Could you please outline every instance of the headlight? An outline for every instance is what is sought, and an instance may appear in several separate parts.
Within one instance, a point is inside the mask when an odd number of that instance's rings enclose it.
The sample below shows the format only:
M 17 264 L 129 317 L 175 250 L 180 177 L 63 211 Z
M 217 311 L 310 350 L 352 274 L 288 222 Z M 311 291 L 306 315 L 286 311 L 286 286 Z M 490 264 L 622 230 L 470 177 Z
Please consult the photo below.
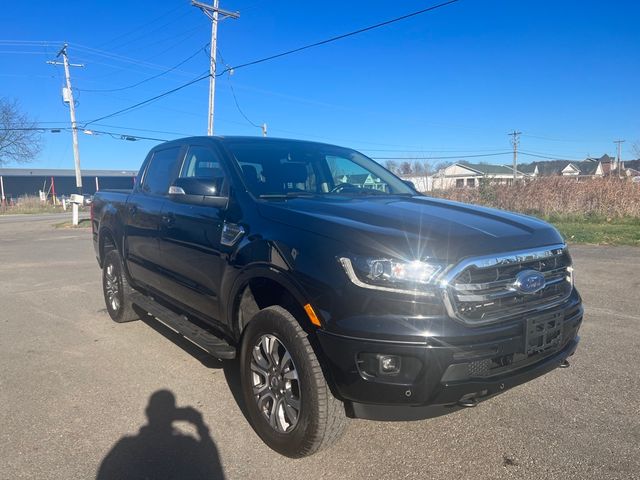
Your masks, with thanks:
M 338 259 L 350 280 L 359 287 L 401 293 L 423 296 L 435 296 L 435 280 L 440 272 L 445 268 L 440 263 L 416 260 L 412 261 L 403 261 L 385 258 L 355 257 L 342 257 Z

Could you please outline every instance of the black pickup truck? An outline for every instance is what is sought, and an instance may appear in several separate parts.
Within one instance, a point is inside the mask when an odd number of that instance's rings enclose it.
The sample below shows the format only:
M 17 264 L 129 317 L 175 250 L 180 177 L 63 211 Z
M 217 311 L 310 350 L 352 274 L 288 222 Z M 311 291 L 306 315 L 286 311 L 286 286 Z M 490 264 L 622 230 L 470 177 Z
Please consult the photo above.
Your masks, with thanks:
M 466 407 L 560 367 L 568 366 L 567 358 L 575 352 L 583 313 L 580 296 L 574 287 L 572 261 L 561 235 L 550 225 L 532 217 L 426 197 L 367 157 L 351 149 L 305 141 L 240 137 L 192 137 L 161 144 L 150 150 L 131 191 L 100 191 L 92 202 L 92 230 L 96 255 L 103 274 L 103 287 L 108 313 L 118 323 L 150 314 L 219 359 L 238 358 L 244 399 L 253 428 L 272 449 L 291 457 L 307 456 L 337 440 L 348 417 L 394 420 L 424 418 Z

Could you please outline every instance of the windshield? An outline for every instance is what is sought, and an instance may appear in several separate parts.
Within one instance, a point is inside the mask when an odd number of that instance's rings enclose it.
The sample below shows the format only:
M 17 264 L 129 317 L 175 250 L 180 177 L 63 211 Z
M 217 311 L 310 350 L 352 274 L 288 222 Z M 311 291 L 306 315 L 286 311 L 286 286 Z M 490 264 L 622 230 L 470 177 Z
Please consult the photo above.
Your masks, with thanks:
M 226 143 L 239 166 L 247 189 L 257 197 L 267 198 L 272 197 L 337 194 L 356 195 L 386 195 L 390 194 L 413 195 L 415 191 L 371 159 L 353 150 L 327 145 L 284 140 L 282 141 L 230 142 Z

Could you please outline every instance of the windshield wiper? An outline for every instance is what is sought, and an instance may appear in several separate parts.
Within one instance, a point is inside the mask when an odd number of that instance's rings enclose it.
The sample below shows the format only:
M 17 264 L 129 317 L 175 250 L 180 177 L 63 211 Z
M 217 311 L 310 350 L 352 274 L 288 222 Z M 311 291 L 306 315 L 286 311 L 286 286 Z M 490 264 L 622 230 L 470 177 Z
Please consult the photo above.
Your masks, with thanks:
M 335 192 L 335 194 L 342 195 L 371 195 L 369 196 L 383 195 L 388 196 L 393 195 L 397 195 L 392 193 L 391 193 L 373 189 L 363 188 L 359 188 L 355 189 L 345 189 L 339 192 Z
M 284 199 L 288 198 L 307 197 L 312 197 L 317 194 L 310 192 L 287 192 L 285 193 L 262 194 L 257 197 L 264 199 Z

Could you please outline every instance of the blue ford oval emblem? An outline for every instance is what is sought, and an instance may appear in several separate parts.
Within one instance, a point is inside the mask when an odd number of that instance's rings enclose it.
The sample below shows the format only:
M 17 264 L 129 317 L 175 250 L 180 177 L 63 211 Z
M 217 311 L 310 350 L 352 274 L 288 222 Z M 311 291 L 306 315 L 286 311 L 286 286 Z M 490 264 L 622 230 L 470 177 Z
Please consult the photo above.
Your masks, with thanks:
M 531 270 L 523 270 L 516 275 L 514 286 L 517 290 L 524 294 L 532 294 L 537 292 L 544 288 L 547 283 L 543 274 L 537 271 Z

